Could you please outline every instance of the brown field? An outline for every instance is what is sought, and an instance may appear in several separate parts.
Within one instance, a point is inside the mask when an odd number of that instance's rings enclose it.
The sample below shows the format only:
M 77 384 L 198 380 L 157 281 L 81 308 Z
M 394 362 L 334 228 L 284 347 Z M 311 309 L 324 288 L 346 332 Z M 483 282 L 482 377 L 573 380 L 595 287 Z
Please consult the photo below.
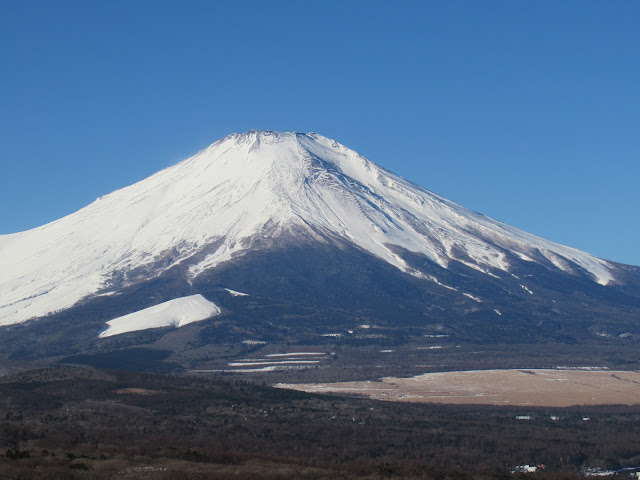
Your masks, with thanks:
M 525 369 L 521 370 L 488 370 L 430 373 L 408 378 L 385 377 L 377 381 L 367 381 L 309 384 L 277 384 L 278 387 L 317 393 L 334 393 L 355 394 L 381 400 L 407 402 L 461 404 L 477 404 L 564 407 L 575 405 L 640 404 L 640 372 L 630 371 L 586 371 L 578 370 Z
M 115 391 L 115 393 L 122 394 L 146 395 L 154 395 L 162 393 L 165 393 L 159 391 L 147 389 L 137 388 L 123 388 Z

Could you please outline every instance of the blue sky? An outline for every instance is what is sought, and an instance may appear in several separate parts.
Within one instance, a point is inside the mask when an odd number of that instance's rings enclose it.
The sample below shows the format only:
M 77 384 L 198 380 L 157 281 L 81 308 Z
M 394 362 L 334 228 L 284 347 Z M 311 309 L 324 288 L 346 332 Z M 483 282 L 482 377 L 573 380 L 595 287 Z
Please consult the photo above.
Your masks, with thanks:
M 227 134 L 254 129 L 317 132 L 337 140 L 383 166 L 424 187 L 482 213 L 535 234 L 616 261 L 640 265 L 640 29 L 640 2 L 628 1 L 336 1 L 124 1 L 94 2 L 0 0 L 0 234 L 36 227 L 77 210 L 98 197 L 139 180 L 194 153 Z

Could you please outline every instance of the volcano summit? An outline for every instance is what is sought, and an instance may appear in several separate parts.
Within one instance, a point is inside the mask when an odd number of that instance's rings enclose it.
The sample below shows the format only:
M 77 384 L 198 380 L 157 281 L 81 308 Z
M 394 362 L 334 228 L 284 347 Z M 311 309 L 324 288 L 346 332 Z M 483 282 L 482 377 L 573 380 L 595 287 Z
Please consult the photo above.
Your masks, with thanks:
M 169 345 L 165 337 L 175 335 L 175 326 L 189 323 L 190 346 L 174 344 L 168 351 L 201 349 L 210 344 L 240 345 L 244 340 L 262 345 L 286 342 L 313 344 L 331 339 L 356 340 L 359 325 L 373 325 L 396 332 L 369 335 L 369 340 L 402 344 L 410 338 L 437 334 L 459 339 L 569 342 L 618 337 L 632 342 L 640 333 L 640 269 L 597 258 L 587 253 L 548 241 L 469 210 L 389 172 L 337 142 L 317 134 L 253 131 L 227 136 L 196 155 L 135 184 L 101 197 L 80 211 L 36 229 L 0 237 L 0 335 L 21 345 L 4 351 L 21 358 L 56 357 L 93 350 L 111 351 L 117 337 L 120 346 Z M 112 321 L 170 301 L 177 317 L 157 324 L 137 317 L 135 330 L 120 326 L 119 335 L 101 335 Z M 201 295 L 212 317 L 180 322 L 180 299 Z M 213 362 L 216 355 L 205 348 L 202 358 Z M 197 364 L 190 355 L 182 364 L 193 368 Z M 371 344 L 360 334 L 358 345 Z

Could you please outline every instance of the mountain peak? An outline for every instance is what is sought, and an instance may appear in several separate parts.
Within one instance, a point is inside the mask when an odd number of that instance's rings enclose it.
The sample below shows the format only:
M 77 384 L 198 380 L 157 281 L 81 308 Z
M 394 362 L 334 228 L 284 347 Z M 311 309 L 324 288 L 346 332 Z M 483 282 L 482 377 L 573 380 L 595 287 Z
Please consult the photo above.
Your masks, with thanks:
M 243 144 L 244 143 L 258 142 L 275 143 L 287 140 L 295 140 L 300 136 L 305 136 L 305 133 L 295 132 L 282 132 L 270 130 L 259 130 L 253 129 L 243 133 L 234 133 L 223 138 L 220 142 L 232 141 Z
M 339 171 L 352 176 L 358 176 L 358 169 L 370 170 L 368 160 L 340 144 L 314 132 L 307 133 L 293 132 L 280 132 L 268 130 L 250 130 L 243 133 L 234 133 L 218 141 L 185 162 L 205 165 L 221 169 L 234 177 L 255 178 L 254 171 L 259 171 L 263 180 L 254 179 L 262 183 L 269 182 L 277 189 L 284 183 L 291 187 L 314 178 L 314 174 L 323 169 Z M 226 168 L 234 164 L 239 170 L 231 171 Z

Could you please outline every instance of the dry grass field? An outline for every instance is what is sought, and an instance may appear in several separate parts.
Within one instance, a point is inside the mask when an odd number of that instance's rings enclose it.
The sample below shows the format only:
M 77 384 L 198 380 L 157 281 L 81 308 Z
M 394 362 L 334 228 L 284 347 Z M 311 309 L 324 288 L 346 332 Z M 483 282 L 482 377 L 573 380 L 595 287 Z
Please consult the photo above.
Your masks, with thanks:
M 640 404 L 640 372 L 628 371 L 586 371 L 582 370 L 525 369 L 521 370 L 488 370 L 430 373 L 408 378 L 386 377 L 376 381 L 306 384 L 279 384 L 278 387 L 317 393 L 331 392 L 361 395 L 376 399 L 393 401 L 431 403 L 505 405 L 564 407 L 576 405 L 605 405 L 609 404 L 628 405 Z

